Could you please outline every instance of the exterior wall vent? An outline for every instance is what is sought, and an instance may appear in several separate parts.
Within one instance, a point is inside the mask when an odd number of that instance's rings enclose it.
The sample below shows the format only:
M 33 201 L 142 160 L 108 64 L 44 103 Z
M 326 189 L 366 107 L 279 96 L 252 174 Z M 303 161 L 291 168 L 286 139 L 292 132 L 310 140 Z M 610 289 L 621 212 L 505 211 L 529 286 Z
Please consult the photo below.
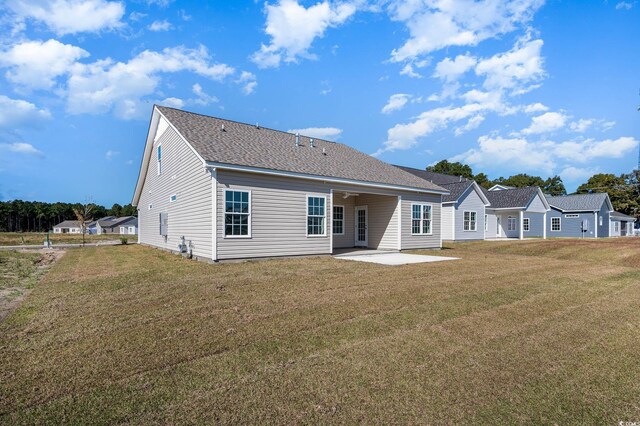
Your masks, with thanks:
M 295 144 L 297 148 L 300 144 L 299 133 L 296 133 L 295 136 Z

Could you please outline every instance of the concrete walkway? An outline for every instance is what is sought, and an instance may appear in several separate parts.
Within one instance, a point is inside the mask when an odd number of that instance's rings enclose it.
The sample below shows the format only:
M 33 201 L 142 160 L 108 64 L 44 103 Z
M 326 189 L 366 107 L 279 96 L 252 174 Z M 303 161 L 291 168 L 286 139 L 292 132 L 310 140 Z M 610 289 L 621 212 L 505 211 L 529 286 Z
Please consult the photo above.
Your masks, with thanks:
M 31 250 L 48 249 L 43 245 L 14 245 L 12 246 L 0 246 L 0 250 L 19 250 L 23 249 L 27 250 Z M 107 246 L 118 245 L 122 243 L 118 240 L 106 240 L 101 242 L 93 243 L 86 243 L 84 246 L 86 247 Z M 61 243 L 57 244 L 51 244 L 50 249 L 56 249 L 77 248 L 82 247 L 82 244 L 70 244 Z M 134 243 L 128 243 L 131 244 L 136 244 Z
M 384 265 L 395 266 L 410 264 L 435 262 L 451 260 L 458 260 L 458 258 L 439 256 L 418 255 L 401 253 L 392 251 L 370 250 L 361 250 L 357 251 L 334 255 L 336 259 L 375 263 Z

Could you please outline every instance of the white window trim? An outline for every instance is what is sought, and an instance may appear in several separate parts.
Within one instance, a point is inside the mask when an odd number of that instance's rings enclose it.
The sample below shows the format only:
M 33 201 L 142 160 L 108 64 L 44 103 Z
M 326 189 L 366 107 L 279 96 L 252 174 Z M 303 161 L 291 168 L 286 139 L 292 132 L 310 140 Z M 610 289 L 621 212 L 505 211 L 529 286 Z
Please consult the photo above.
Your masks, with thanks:
M 507 231 L 517 231 L 517 218 L 515 217 L 507 217 Z M 511 225 L 512 223 L 514 224 L 513 229 L 511 229 Z
M 421 235 L 425 235 L 429 236 L 433 235 L 433 204 L 431 203 L 412 202 L 411 205 L 410 215 L 411 219 L 410 224 L 411 228 L 411 235 L 417 236 Z M 416 205 L 421 206 L 420 213 L 421 211 L 420 222 L 420 233 L 413 233 L 413 207 Z M 421 223 L 425 220 L 423 217 L 424 211 L 422 206 L 429 206 L 431 213 L 431 218 L 429 219 L 430 223 L 430 233 L 423 233 L 423 223 Z
M 252 239 L 252 194 L 251 190 L 234 188 L 225 188 L 224 190 L 222 215 L 223 213 L 223 221 L 222 225 L 223 227 L 222 231 L 223 239 Z M 249 210 L 248 215 L 248 235 L 226 235 L 225 215 L 227 214 L 226 209 L 226 197 L 227 191 L 236 192 L 244 192 L 248 193 L 248 204 Z
M 327 220 L 327 199 L 326 195 L 310 194 L 306 194 L 305 198 L 306 202 L 305 203 L 305 232 L 307 238 L 319 238 L 326 237 L 328 232 L 327 227 L 328 227 Z M 308 226 L 309 210 L 309 198 L 324 198 L 324 234 L 314 234 L 310 235 L 308 232 L 309 228 Z M 318 216 L 312 216 L 315 217 L 320 217 Z M 330 225 L 333 226 L 333 224 Z
M 345 211 L 345 206 L 343 205 L 333 205 L 332 208 L 332 231 L 333 235 L 345 235 Z M 333 223 L 335 219 L 333 211 L 333 209 L 337 207 L 342 208 L 342 220 L 341 218 L 342 226 L 342 232 L 340 233 L 333 233 Z
M 158 176 L 162 175 L 162 158 L 164 155 L 163 151 L 161 147 L 163 143 L 158 143 L 160 144 L 157 144 L 155 152 L 156 156 L 157 170 L 157 174 Z M 160 150 L 161 156 L 160 154 L 160 159 L 157 158 L 158 150 Z
M 487 232 L 488 232 L 488 215 L 486 214 L 484 214 L 484 231 Z
M 133 226 L 129 226 L 128 229 L 129 234 L 133 235 L 134 233 L 135 235 L 135 227 Z
M 523 232 L 530 232 L 530 218 L 523 218 Z
M 477 211 L 463 211 L 463 231 L 466 232 L 477 232 L 477 217 L 478 219 Z M 465 216 L 468 212 L 469 214 L 469 229 L 464 229 L 464 225 L 466 221 Z M 471 213 L 474 213 L 475 217 L 475 220 L 471 221 Z M 471 224 L 473 224 L 473 229 L 471 228 Z
M 177 194 L 171 194 L 169 198 L 169 202 L 172 203 L 176 202 L 177 200 Z
M 550 225 L 551 232 L 561 232 L 561 224 L 562 222 L 561 217 L 552 217 L 551 220 L 551 227 Z M 554 219 L 557 219 L 558 221 L 559 226 L 557 230 L 555 230 L 553 229 L 553 225 Z

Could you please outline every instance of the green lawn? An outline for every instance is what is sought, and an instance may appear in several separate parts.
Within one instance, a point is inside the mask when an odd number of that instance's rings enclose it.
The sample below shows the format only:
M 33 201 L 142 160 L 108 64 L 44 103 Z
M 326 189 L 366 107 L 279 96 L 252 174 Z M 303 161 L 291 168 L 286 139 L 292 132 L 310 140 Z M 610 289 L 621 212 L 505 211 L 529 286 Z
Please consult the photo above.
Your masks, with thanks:
M 0 232 L 0 246 L 35 245 L 42 245 L 46 239 L 46 233 L 28 232 L 21 233 L 19 232 Z M 55 234 L 51 232 L 48 237 L 53 244 L 61 244 L 82 243 L 82 234 Z M 117 234 L 104 234 L 100 235 L 86 235 L 85 238 L 86 243 L 94 243 L 107 240 L 113 240 L 118 241 L 121 236 Z M 133 235 L 126 235 L 130 242 L 137 241 L 137 236 Z
M 0 324 L 0 424 L 63 423 L 206 424 L 325 423 L 355 424 L 460 423 L 610 424 L 640 420 L 640 241 L 633 239 L 599 241 L 565 240 L 455 244 L 437 254 L 462 258 L 457 261 L 391 267 L 322 257 L 212 265 L 185 260 L 178 256 L 136 245 L 70 250 L 45 276 L 18 309 Z

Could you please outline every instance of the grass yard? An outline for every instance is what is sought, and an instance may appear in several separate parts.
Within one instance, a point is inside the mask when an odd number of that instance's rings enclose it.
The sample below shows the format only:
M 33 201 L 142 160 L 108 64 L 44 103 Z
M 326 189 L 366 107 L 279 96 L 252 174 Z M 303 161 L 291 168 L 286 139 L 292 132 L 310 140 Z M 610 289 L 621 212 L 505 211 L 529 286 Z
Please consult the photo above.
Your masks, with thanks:
M 43 245 L 46 238 L 46 233 L 28 232 L 21 233 L 19 232 L 0 232 L 0 246 L 36 245 Z M 82 243 L 82 234 L 59 234 L 49 233 L 50 241 L 54 244 L 77 244 Z M 120 234 L 104 234 L 100 235 L 86 235 L 85 243 L 94 243 L 102 241 L 106 241 L 119 240 Z M 130 242 L 137 241 L 137 235 L 126 235 Z
M 486 242 L 453 245 L 441 255 L 461 257 L 458 261 L 391 267 L 324 257 L 208 265 L 137 245 L 72 249 L 45 275 L 19 309 L 0 323 L 0 424 L 66 423 L 203 424 L 328 423 L 351 424 L 461 423 L 616 424 L 620 421 L 640 421 L 640 239 L 598 241 L 554 241 Z

